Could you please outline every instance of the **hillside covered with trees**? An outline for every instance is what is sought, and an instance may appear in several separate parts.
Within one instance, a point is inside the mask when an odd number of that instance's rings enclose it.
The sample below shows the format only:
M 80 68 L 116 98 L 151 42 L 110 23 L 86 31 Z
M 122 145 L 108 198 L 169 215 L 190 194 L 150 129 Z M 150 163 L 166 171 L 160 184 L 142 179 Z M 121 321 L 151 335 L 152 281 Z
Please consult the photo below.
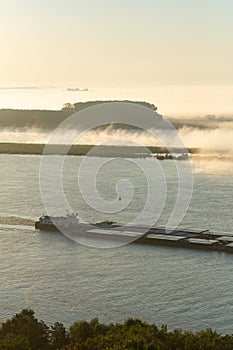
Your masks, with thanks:
M 56 322 L 53 326 L 49 326 L 36 318 L 33 310 L 25 309 L 0 325 L 0 350 L 108 350 L 122 350 L 126 349 L 133 350 L 233 350 L 233 335 L 222 335 L 210 329 L 203 330 L 195 333 L 191 331 L 184 331 L 177 329 L 170 332 L 165 324 L 158 328 L 155 324 L 149 324 L 138 319 L 129 318 L 124 323 L 118 324 L 104 324 L 95 318 L 89 322 L 83 321 L 77 321 L 67 330 L 62 323 Z

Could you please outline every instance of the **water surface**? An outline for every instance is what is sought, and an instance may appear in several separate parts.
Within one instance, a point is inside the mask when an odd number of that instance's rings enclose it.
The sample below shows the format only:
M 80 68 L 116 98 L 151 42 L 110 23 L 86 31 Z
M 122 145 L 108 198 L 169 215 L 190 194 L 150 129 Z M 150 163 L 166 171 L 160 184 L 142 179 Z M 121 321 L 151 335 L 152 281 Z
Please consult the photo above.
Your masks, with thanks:
M 0 210 L 2 223 L 0 229 L 1 268 L 0 279 L 0 292 L 1 300 L 0 313 L 2 321 L 24 308 L 29 307 L 34 309 L 38 318 L 50 323 L 57 321 L 69 325 L 76 320 L 89 319 L 98 316 L 102 322 L 119 322 L 130 316 L 159 324 L 166 323 L 171 328 L 179 327 L 196 330 L 210 326 L 218 331 L 232 333 L 233 315 L 232 311 L 233 289 L 233 256 L 222 253 L 160 247 L 133 244 L 113 249 L 101 249 L 91 248 L 77 244 L 60 234 L 52 233 L 38 232 L 29 224 L 43 213 L 43 207 L 40 196 L 38 175 L 40 156 L 25 156 L 1 155 L 1 179 Z M 193 199 L 181 226 L 230 232 L 232 231 L 232 196 L 233 184 L 230 176 L 216 176 L 195 174 Z M 83 202 L 74 186 L 77 166 L 82 159 L 78 157 L 69 157 L 64 172 L 64 187 L 75 208 L 79 208 L 82 215 L 95 219 L 95 213 Z M 168 193 L 165 209 L 159 221 L 161 225 L 166 224 L 166 219 L 172 208 L 176 195 L 177 187 L 172 162 L 167 161 L 162 164 L 167 177 Z M 102 172 L 99 177 L 98 188 L 107 199 L 112 199 L 116 194 L 110 185 L 115 178 L 131 173 L 126 165 L 121 168 L 115 165 L 121 171 L 116 174 L 113 164 L 114 176 L 110 169 Z M 134 177 L 135 197 L 125 213 L 118 214 L 121 221 L 130 219 L 140 208 L 137 198 L 143 198 L 146 185 L 140 177 Z

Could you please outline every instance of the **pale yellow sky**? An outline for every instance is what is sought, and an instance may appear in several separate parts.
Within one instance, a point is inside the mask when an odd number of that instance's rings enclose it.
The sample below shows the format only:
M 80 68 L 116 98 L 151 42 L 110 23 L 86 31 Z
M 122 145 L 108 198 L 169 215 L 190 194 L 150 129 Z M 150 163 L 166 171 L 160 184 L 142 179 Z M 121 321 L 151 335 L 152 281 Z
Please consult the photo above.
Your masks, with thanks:
M 83 82 L 112 83 L 124 85 L 161 85 L 165 84 L 212 85 L 218 85 L 233 84 L 233 46 L 232 42 L 233 26 L 232 18 L 233 4 L 232 0 L 198 0 L 194 1 L 176 0 L 115 1 L 91 0 L 84 1 L 74 0 L 42 1 L 16 0 L 1 0 L 0 23 L 0 40 L 1 44 L 0 67 L 0 85 L 14 83 L 21 85 L 42 83 L 59 84 L 66 82 Z

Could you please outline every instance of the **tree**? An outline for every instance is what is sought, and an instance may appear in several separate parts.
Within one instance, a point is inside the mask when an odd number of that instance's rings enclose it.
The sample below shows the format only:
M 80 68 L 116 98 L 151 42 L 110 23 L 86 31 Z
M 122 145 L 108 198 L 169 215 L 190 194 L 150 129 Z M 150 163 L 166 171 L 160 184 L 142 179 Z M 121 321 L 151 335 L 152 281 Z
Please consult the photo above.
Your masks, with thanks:
M 2 338 L 0 338 L 0 349 L 3 350 L 31 350 L 31 348 L 28 339 L 21 337 L 16 337 L 9 334 Z
M 92 336 L 91 328 L 88 322 L 84 321 L 79 321 L 81 322 L 75 322 L 70 328 L 70 337 L 72 342 L 75 343 L 80 344 L 84 342 L 90 337 Z
M 69 337 L 68 333 L 66 329 L 62 323 L 57 322 L 51 327 L 50 334 L 50 340 L 51 348 L 54 349 L 59 349 L 63 347 L 68 344 L 69 344 Z
M 35 318 L 33 310 L 25 309 L 19 313 L 15 315 L 12 319 L 7 321 L 3 323 L 0 332 L 1 339 L 9 336 L 17 338 L 23 337 L 23 338 L 28 340 L 31 350 L 45 350 L 48 348 L 49 340 L 49 335 L 48 328 L 43 321 L 39 321 Z
M 70 103 L 64 103 L 62 109 L 63 110 L 67 110 L 65 111 L 70 110 L 74 109 L 74 105 Z

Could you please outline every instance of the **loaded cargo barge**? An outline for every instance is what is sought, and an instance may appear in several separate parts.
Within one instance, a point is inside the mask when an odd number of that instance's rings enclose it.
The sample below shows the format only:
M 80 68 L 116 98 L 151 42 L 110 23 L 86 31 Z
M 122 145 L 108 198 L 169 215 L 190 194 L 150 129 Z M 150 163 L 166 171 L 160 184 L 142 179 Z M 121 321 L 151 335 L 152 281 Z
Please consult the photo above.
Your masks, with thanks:
M 35 228 L 42 231 L 59 231 L 71 238 L 78 241 L 83 239 L 108 241 L 121 242 L 122 244 L 132 242 L 144 244 L 188 248 L 222 252 L 233 253 L 233 233 L 212 233 L 207 230 L 203 231 L 177 230 L 179 229 L 174 230 L 168 234 L 165 228 L 155 227 L 148 228 L 135 226 L 125 226 L 108 221 L 92 224 L 84 223 L 80 222 L 78 216 L 74 213 L 59 217 L 42 216 L 35 224 Z

